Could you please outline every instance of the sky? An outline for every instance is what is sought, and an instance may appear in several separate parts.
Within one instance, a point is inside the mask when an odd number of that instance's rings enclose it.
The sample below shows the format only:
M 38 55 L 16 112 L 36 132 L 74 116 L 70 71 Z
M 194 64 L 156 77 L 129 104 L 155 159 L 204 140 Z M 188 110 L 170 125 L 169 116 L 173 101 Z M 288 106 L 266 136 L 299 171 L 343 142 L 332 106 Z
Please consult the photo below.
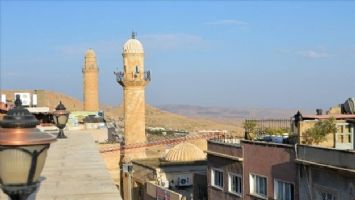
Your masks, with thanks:
M 153 105 L 177 104 L 245 108 L 301 108 L 306 109 L 325 108 L 342 103 L 349 97 L 355 97 L 355 1 L 189 1 L 43 1 L 8 1 L 0 0 L 0 89 L 44 89 L 56 91 L 82 99 L 82 70 L 85 51 L 89 48 L 95 49 L 100 70 L 99 79 L 99 88 L 100 100 L 102 104 L 116 105 L 122 102 L 122 88 L 115 80 L 113 72 L 122 69 L 122 47 L 133 31 L 137 32 L 137 37 L 143 44 L 145 52 L 145 70 L 151 70 L 152 80 L 146 89 L 146 102 Z

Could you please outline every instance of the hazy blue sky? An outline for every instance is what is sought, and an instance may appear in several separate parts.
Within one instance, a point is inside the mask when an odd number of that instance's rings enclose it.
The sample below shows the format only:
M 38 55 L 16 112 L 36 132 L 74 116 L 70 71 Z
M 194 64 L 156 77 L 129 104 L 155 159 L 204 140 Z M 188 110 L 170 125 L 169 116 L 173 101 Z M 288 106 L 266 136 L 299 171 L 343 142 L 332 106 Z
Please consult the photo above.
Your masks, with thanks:
M 82 68 L 84 54 L 87 48 L 92 48 L 96 51 L 100 70 L 100 102 L 107 104 L 119 104 L 122 100 L 122 89 L 115 81 L 113 71 L 122 67 L 122 45 L 130 36 L 132 30 L 136 31 L 145 48 L 145 68 L 152 70 L 152 81 L 146 89 L 147 102 L 154 105 L 169 104 L 187 104 L 212 106 L 305 108 L 327 107 L 344 102 L 349 96 L 355 96 L 355 2 L 307 1 L 224 1 L 174 1 L 170 2 L 122 1 L 53 1 L 1 1 L 1 89 L 47 89 L 61 92 L 82 99 Z

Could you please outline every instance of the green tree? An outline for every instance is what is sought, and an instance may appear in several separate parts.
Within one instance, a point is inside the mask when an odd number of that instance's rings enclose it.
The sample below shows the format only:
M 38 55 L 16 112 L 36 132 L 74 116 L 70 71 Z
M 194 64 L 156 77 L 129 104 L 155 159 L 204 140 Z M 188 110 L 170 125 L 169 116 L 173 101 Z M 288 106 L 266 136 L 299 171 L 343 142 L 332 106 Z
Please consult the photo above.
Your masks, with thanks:
M 251 133 L 254 133 L 255 135 L 256 129 L 256 125 L 257 127 L 256 121 L 252 120 L 247 120 L 243 123 L 243 127 L 245 130 L 245 139 L 250 139 L 248 140 L 252 139 Z
M 333 117 L 325 120 L 322 120 L 316 123 L 313 127 L 306 130 L 304 135 L 305 137 L 305 143 L 308 144 L 318 144 L 326 140 L 326 136 L 329 134 L 335 134 L 337 130 L 335 121 L 337 120 Z

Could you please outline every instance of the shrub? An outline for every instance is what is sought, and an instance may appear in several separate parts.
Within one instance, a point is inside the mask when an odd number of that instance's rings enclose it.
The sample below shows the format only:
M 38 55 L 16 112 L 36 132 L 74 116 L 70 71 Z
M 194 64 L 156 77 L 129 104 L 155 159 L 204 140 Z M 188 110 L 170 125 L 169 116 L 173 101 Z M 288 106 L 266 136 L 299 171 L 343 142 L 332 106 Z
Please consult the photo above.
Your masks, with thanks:
M 304 134 L 305 137 L 305 141 L 303 141 L 307 144 L 314 144 L 312 143 L 318 144 L 326 140 L 326 136 L 331 133 L 333 133 L 333 134 L 337 131 L 335 121 L 336 121 L 334 117 L 324 120 L 322 120 L 318 122 L 314 125 L 314 127 L 307 129 Z

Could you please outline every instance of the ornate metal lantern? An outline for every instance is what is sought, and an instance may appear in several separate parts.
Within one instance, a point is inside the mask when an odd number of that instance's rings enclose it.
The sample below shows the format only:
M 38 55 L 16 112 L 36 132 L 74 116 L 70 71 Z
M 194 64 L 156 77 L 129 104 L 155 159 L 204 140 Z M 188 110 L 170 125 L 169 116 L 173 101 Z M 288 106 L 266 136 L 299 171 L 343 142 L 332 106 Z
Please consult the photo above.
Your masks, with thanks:
M 64 105 L 63 105 L 61 101 L 60 102 L 56 107 L 56 111 L 53 112 L 53 117 L 55 124 L 59 129 L 59 132 L 57 138 L 64 139 L 62 138 L 67 138 L 67 136 L 65 136 L 63 129 L 64 129 L 68 120 L 70 112 L 66 111 L 66 109 Z
M 44 166 L 50 144 L 56 140 L 54 136 L 40 131 L 40 130 L 35 127 L 40 123 L 28 110 L 23 107 L 19 95 L 17 95 L 15 103 L 16 107 L 8 111 L 0 123 L 0 182 L 2 190 L 13 200 L 20 199 L 25 199 L 36 190 L 40 182 L 40 175 Z

